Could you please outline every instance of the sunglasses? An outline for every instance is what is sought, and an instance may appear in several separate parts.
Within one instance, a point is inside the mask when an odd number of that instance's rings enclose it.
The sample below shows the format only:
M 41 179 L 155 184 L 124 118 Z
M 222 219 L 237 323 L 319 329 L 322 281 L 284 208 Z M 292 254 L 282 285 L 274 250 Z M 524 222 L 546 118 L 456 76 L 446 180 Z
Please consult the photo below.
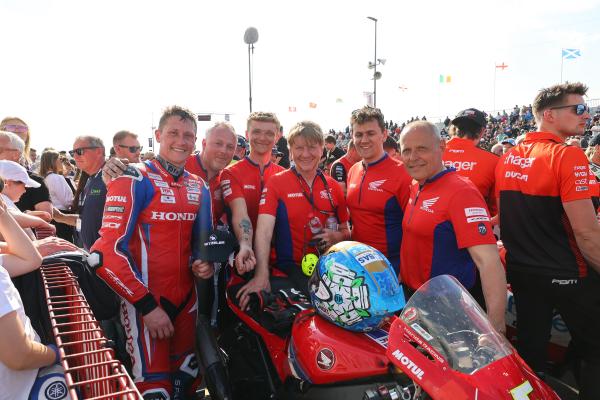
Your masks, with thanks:
M 580 116 L 587 112 L 589 112 L 590 108 L 587 104 L 577 104 L 575 105 L 567 105 L 561 106 L 551 107 L 551 109 L 555 109 L 572 108 L 576 115 Z
M 91 146 L 87 147 L 81 147 L 76 149 L 70 150 L 69 151 L 70 156 L 73 157 L 76 153 L 78 156 L 82 156 L 85 152 L 85 150 L 99 148 L 96 146 L 93 147 Z
M 130 153 L 135 153 L 142 150 L 143 148 L 143 146 L 132 146 L 120 145 L 119 143 L 118 147 L 123 148 L 127 148 Z
M 4 152 L 5 151 L 18 151 L 20 150 L 4 147 L 0 147 L 0 153 Z
M 2 128 L 2 130 L 8 131 L 14 133 L 24 133 L 28 132 L 28 126 L 10 124 L 8 125 L 4 125 Z

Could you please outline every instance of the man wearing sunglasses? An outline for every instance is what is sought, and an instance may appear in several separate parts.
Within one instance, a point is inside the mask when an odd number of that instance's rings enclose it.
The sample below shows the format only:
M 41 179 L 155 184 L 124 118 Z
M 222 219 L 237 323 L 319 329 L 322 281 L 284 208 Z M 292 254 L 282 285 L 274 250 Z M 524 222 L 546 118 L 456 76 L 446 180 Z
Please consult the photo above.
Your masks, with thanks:
M 127 159 L 131 163 L 137 163 L 141 162 L 140 158 L 140 154 L 143 148 L 140 144 L 138 140 L 138 135 L 128 131 L 124 130 L 116 133 L 113 137 L 113 146 L 115 153 L 116 157 L 120 159 Z
M 598 196 L 596 179 L 582 150 L 565 144 L 565 139 L 574 135 L 582 135 L 590 115 L 584 99 L 588 88 L 581 83 L 565 83 L 540 90 L 533 103 L 533 111 L 539 131 L 527 133 L 523 142 L 513 148 L 500 159 L 496 172 L 497 191 L 502 238 L 506 251 L 507 277 L 512 286 L 518 319 L 517 330 L 518 339 L 517 349 L 526 362 L 538 373 L 545 373 L 547 356 L 546 352 L 554 308 L 561 314 L 571 334 L 575 350 L 583 361 L 580 377 L 580 399 L 600 399 L 600 342 L 598 338 L 600 327 L 600 226 L 596 216 Z
M 72 149 L 68 152 L 75 160 L 77 167 L 88 175 L 86 182 L 80 181 L 80 185 L 84 184 L 78 199 L 79 214 L 64 214 L 55 208 L 53 214 L 54 219 L 58 222 L 76 227 L 80 244 L 88 251 L 98 238 L 106 196 L 106 186 L 102 180 L 101 172 L 105 161 L 105 148 L 101 139 L 93 136 L 81 136 L 76 138 Z

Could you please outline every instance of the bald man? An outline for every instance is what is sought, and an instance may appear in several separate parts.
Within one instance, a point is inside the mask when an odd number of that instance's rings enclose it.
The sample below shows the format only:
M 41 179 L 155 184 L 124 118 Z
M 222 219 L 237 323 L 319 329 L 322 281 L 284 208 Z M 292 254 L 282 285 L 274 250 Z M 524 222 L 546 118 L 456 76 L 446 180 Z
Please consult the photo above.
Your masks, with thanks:
M 403 235 L 401 250 L 401 277 L 409 292 L 416 290 L 429 279 L 442 274 L 454 275 L 468 290 L 476 287 L 477 269 L 481 278 L 484 299 L 474 293 L 479 302 L 487 306 L 488 315 L 495 329 L 500 333 L 505 333 L 506 279 L 500 260 L 490 222 L 490 215 L 483 197 L 471 181 L 459 175 L 454 168 L 445 167 L 442 160 L 445 143 L 434 125 L 426 121 L 417 121 L 406 126 L 400 137 L 401 158 L 409 174 L 413 179 L 409 200 L 402 223 Z

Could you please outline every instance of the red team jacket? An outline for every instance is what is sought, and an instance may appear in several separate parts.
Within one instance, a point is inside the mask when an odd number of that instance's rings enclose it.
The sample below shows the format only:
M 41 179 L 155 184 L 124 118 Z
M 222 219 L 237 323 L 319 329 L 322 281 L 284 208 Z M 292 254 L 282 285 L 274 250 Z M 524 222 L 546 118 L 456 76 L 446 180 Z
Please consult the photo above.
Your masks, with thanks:
M 222 172 L 221 183 L 223 198 L 227 205 L 236 198 L 245 198 L 249 218 L 255 230 L 258 215 L 259 203 L 262 191 L 270 177 L 284 170 L 284 168 L 274 163 L 269 163 L 265 165 L 264 169 L 261 174 L 259 165 L 253 162 L 248 156 L 228 167 Z
M 471 181 L 461 176 L 453 169 L 447 169 L 429 179 L 421 186 L 415 181 L 411 188 L 410 199 L 403 219 L 403 235 L 401 265 L 402 282 L 415 291 L 429 279 L 442 274 L 454 275 L 466 288 L 470 288 L 475 284 L 476 267 L 466 247 L 484 244 L 496 244 L 496 240 L 492 232 L 490 217 L 483 198 Z
M 400 258 L 400 246 L 402 239 L 402 219 L 405 207 L 408 201 L 412 179 L 408 174 L 402 162 L 394 159 L 385 154 L 380 160 L 367 164 L 360 162 L 353 165 L 348 174 L 346 199 L 353 226 L 351 239 L 371 246 L 382 252 L 388 259 L 396 271 L 399 272 Z

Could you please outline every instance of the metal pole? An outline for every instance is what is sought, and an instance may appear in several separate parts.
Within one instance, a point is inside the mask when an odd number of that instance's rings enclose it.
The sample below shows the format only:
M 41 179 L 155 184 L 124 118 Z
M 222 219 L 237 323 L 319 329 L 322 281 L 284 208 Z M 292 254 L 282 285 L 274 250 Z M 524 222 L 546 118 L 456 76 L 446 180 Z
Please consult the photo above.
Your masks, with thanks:
M 251 76 L 252 78 L 251 65 L 251 45 L 253 48 L 253 44 L 248 44 L 248 64 L 249 92 L 249 109 L 251 114 L 252 112 L 252 81 Z
M 493 107 L 492 112 L 494 112 L 496 108 L 496 102 L 495 104 L 496 98 L 496 84 L 497 68 L 495 63 L 494 73 L 494 77 L 493 96 Z
M 563 81 L 563 64 L 564 58 L 563 53 L 563 49 L 561 49 L 561 67 L 560 82 L 562 85 Z
M 377 105 L 376 85 L 377 81 L 376 77 L 377 69 L 377 19 L 374 20 L 375 24 L 375 28 L 374 45 L 374 73 L 373 77 L 374 87 L 374 100 L 373 102 L 375 108 Z

